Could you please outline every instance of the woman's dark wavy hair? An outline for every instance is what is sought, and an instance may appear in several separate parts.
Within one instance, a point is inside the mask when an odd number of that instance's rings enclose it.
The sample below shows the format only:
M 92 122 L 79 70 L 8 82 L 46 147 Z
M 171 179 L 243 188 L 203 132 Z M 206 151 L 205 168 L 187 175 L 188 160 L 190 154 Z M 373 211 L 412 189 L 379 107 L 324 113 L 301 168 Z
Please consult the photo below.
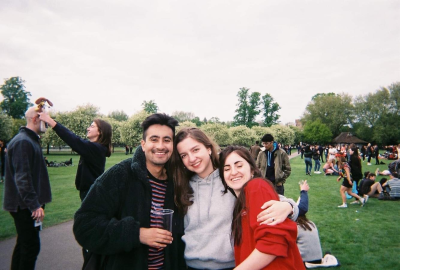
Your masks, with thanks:
M 312 230 L 312 228 L 315 227 L 313 222 L 312 222 L 308 219 L 307 219 L 306 215 L 301 215 L 297 217 L 296 224 L 300 226 L 305 230 L 313 231 Z
M 111 125 L 107 122 L 103 120 L 99 119 L 95 119 L 93 122 L 97 125 L 99 133 L 99 135 L 96 142 L 106 147 L 107 148 L 107 152 L 106 156 L 109 157 L 111 156 L 112 146 L 112 129 Z
M 209 138 L 204 132 L 197 128 L 187 127 L 180 130 L 175 137 L 174 142 L 174 151 L 171 158 L 171 167 L 173 175 L 174 185 L 174 193 L 175 191 L 174 199 L 180 214 L 184 216 L 187 213 L 188 207 L 194 203 L 189 199 L 193 196 L 193 191 L 189 184 L 190 179 L 195 173 L 189 170 L 185 167 L 177 150 L 177 145 L 185 139 L 189 137 L 204 145 L 207 149 L 211 149 L 210 159 L 214 169 L 219 168 L 219 158 L 218 153 L 219 149 L 218 145 Z
M 220 154 L 220 176 L 222 180 L 226 193 L 228 189 L 236 198 L 236 196 L 232 189 L 227 186 L 224 176 L 224 171 L 225 161 L 230 154 L 234 152 L 248 162 L 253 173 L 253 178 L 262 177 L 260 171 L 250 153 L 246 148 L 239 146 L 227 146 Z M 246 204 L 246 200 L 245 193 L 240 193 L 235 204 L 233 212 L 232 231 L 232 236 L 231 236 L 234 240 L 235 245 L 241 244 L 242 235 L 242 231 L 241 216 L 242 212 L 247 209 Z M 272 187 L 273 191 L 275 191 L 273 184 L 269 180 L 262 178 Z M 242 187 L 242 192 L 248 183 L 248 182 Z

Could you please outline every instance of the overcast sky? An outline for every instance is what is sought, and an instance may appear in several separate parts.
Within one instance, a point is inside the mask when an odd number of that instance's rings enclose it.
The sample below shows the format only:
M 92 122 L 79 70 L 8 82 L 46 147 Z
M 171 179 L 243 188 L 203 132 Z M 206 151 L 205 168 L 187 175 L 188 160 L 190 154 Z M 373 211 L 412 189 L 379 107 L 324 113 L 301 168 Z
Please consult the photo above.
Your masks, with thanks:
M 41 0 L 37 1 L 1 0 L 0 5 L 0 81 L 17 75 L 26 81 L 26 89 L 32 93 L 31 101 L 43 96 L 52 100 L 56 111 L 71 111 L 79 105 L 90 103 L 98 107 L 103 114 L 122 109 L 130 116 L 141 109 L 142 101 L 154 100 L 162 112 L 171 114 L 175 111 L 192 112 L 201 118 L 219 117 L 222 121 L 232 121 L 237 103 L 237 93 L 241 87 L 248 87 L 251 92 L 270 93 L 280 106 L 281 123 L 292 122 L 301 117 L 311 97 L 318 93 L 348 93 L 353 96 L 363 95 L 400 80 L 400 0 L 360 0 L 356 1 L 334 0 L 289 1 L 285 0 L 241 1 L 193 1 L 185 0 L 175 1 Z

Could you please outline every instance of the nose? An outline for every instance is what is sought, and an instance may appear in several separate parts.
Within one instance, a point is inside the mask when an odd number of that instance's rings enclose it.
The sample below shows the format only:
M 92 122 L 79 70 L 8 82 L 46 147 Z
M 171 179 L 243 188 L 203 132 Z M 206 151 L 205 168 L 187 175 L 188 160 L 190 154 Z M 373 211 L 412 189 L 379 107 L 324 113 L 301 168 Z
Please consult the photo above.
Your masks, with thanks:
M 196 160 L 196 156 L 191 153 L 188 154 L 189 160 L 189 162 L 192 162 Z
M 230 170 L 230 174 L 233 176 L 237 174 L 238 172 L 238 171 L 235 167 L 231 166 Z

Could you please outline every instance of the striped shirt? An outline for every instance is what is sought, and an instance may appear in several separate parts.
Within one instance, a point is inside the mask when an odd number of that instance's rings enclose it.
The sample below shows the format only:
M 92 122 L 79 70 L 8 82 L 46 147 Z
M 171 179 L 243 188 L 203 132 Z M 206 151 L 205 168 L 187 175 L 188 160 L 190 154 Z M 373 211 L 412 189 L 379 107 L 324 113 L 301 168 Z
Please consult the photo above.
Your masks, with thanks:
M 163 209 L 167 185 L 167 180 L 159 180 L 155 178 L 149 173 L 148 179 L 152 189 L 152 194 L 151 211 Z M 160 249 L 151 247 L 149 247 L 148 262 L 148 269 L 153 270 L 162 269 L 164 262 L 164 249 Z M 155 215 L 151 212 L 150 217 L 150 228 L 162 228 L 162 222 L 157 219 Z

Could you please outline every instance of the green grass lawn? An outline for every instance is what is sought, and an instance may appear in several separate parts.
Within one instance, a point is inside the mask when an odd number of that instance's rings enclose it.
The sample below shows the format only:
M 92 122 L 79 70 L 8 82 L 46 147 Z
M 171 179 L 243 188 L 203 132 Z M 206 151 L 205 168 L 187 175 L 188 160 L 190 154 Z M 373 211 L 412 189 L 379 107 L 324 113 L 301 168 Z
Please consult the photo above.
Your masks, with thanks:
M 367 269 L 400 269 L 400 201 L 381 201 L 371 198 L 364 207 L 349 204 L 353 200 L 348 200 L 348 209 L 342 209 L 336 207 L 342 203 L 339 191 L 341 183 L 336 181 L 337 177 L 313 174 L 306 177 L 304 160 L 299 156 L 290 160 L 292 169 L 292 173 L 285 185 L 285 195 L 296 200 L 300 194 L 298 180 L 307 179 L 310 186 L 309 195 L 309 211 L 306 216 L 317 224 L 320 236 L 323 252 L 330 252 L 341 262 L 341 267 L 328 269 L 350 270 Z M 70 155 L 68 151 L 54 152 L 46 157 L 50 160 L 59 162 L 73 158 L 74 167 L 66 167 L 48 168 L 53 197 L 53 202 L 46 205 L 46 216 L 44 222 L 44 228 L 52 226 L 72 219 L 80 204 L 79 192 L 75 189 L 74 182 L 79 156 L 75 155 Z M 12 218 L 9 213 L 1 210 L 0 215 L 0 241 L 16 235 Z M 121 152 L 117 152 L 107 159 L 106 169 L 122 160 L 130 157 Z M 380 160 L 387 164 L 376 166 L 374 159 L 371 166 L 367 166 L 367 161 L 363 165 L 363 172 L 369 170 L 373 173 L 378 166 L 382 170 L 387 169 L 388 160 Z M 3 201 L 3 183 L 0 187 L 0 196 Z M 376 180 L 380 180 L 383 176 L 378 176 Z

